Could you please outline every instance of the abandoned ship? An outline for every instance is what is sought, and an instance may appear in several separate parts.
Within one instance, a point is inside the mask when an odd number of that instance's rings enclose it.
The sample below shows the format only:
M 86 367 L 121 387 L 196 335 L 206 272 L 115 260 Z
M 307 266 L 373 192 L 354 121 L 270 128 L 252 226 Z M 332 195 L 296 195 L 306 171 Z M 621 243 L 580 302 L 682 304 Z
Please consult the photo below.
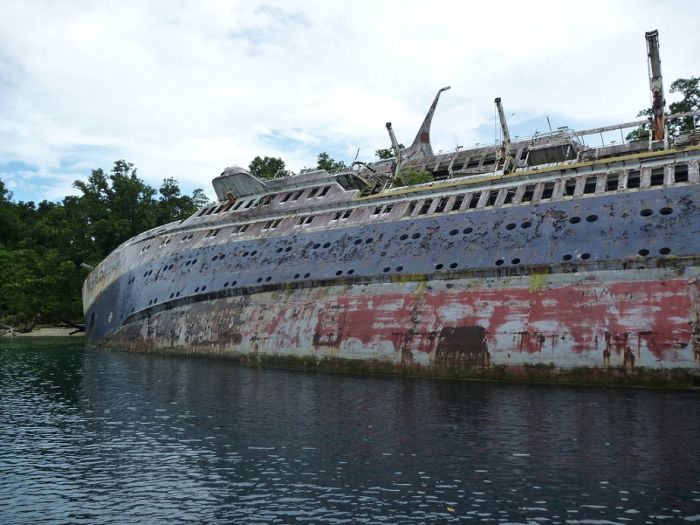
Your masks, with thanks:
M 121 245 L 92 271 L 82 287 L 88 341 L 123 350 L 230 356 L 251 362 L 350 370 L 377 370 L 440 376 L 558 380 L 700 384 L 700 319 L 698 310 L 700 266 L 700 136 L 693 132 L 670 136 L 666 129 L 657 32 L 646 34 L 653 104 L 651 119 L 576 132 L 565 128 L 512 142 L 500 100 L 496 99 L 503 139 L 499 144 L 434 154 L 430 142 L 431 120 L 443 88 L 438 92 L 411 147 L 401 149 L 387 123 L 395 157 L 335 174 L 319 171 L 263 181 L 241 168 L 229 168 L 212 181 L 218 200 L 185 220 L 144 232 Z M 649 139 L 589 146 L 585 138 L 645 124 L 651 128 Z M 429 172 L 434 181 L 410 186 L 395 184 L 410 170 Z

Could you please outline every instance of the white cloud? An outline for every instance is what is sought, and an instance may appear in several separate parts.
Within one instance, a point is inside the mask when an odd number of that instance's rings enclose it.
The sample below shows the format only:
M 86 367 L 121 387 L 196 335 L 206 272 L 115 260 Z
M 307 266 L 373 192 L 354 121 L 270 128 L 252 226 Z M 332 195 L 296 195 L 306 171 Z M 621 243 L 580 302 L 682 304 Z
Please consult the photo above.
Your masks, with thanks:
M 550 116 L 557 125 L 602 125 L 630 119 L 648 103 L 644 31 L 659 28 L 666 88 L 674 78 L 695 75 L 700 48 L 696 2 L 535 2 L 326 2 L 134 1 L 72 2 L 4 1 L 0 27 L 0 167 L 14 161 L 31 165 L 42 175 L 56 174 L 56 184 L 32 185 L 30 175 L 12 177 L 15 194 L 25 198 L 56 198 L 58 191 L 70 191 L 63 178 L 88 175 L 90 167 L 109 168 L 120 157 L 135 163 L 142 177 L 156 187 L 165 176 L 176 176 L 186 190 L 204 186 L 228 164 L 247 165 L 255 155 L 281 156 L 293 170 L 312 164 L 320 150 L 349 161 L 360 147 L 360 159 L 369 160 L 375 149 L 389 145 L 384 125 L 390 119 L 402 143 L 410 142 L 437 88 L 452 85 L 438 107 L 433 126 L 434 148 L 447 149 L 493 139 L 493 98 L 500 95 L 512 120 L 526 125 L 528 118 Z

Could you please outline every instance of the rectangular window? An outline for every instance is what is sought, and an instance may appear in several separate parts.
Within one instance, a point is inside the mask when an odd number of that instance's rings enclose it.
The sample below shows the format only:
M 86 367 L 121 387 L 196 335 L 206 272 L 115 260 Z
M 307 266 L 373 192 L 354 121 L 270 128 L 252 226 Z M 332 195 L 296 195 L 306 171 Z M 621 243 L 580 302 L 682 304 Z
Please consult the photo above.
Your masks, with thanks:
M 292 201 L 294 201 L 298 200 L 301 196 L 303 194 L 304 190 L 300 190 L 293 194 L 293 195 L 291 198 Z
M 304 224 L 306 219 L 306 217 L 302 216 L 297 221 L 296 226 L 300 226 Z
M 216 208 L 216 206 L 209 208 L 207 211 L 206 215 L 209 215 L 213 213 Z
M 269 195 L 261 199 L 260 204 L 260 206 L 266 206 L 270 204 L 274 197 L 273 195 Z
M 372 212 L 371 215 L 376 216 L 378 216 L 381 212 L 382 207 L 380 206 L 376 207 L 375 207 Z
M 469 210 L 470 209 L 475 209 L 478 203 L 480 194 L 472 194 L 471 199 L 468 205 Z
M 528 185 L 525 190 L 521 199 L 521 203 L 530 202 L 531 202 L 534 195 L 534 191 L 535 187 L 534 185 Z
M 481 157 L 472 157 L 467 164 L 466 168 L 474 168 L 480 165 Z
M 405 212 L 404 216 L 411 216 L 415 210 L 417 203 L 415 202 L 411 202 L 407 208 L 406 212 Z
M 238 201 L 232 209 L 231 211 L 234 211 L 240 208 L 242 205 L 244 201 Z
M 292 194 L 291 192 L 286 194 L 285 195 L 280 202 L 283 203 L 287 202 L 290 198 Z
M 547 182 L 544 186 L 541 198 L 541 200 L 547 199 L 551 199 L 553 192 L 555 184 L 554 182 Z
M 255 202 L 254 198 L 253 200 L 248 201 L 248 202 L 245 206 L 246 209 L 250 208 Z
M 650 186 L 662 186 L 664 183 L 664 168 L 654 168 L 651 173 L 651 179 Z
M 498 196 L 498 191 L 490 191 L 485 206 L 494 206 Z
M 328 192 L 330 190 L 331 186 L 324 186 L 319 194 L 319 197 L 321 197 L 325 196 Z
M 346 210 L 343 214 L 341 218 L 342 219 L 348 219 L 351 215 L 353 211 L 354 210 Z
M 515 194 L 516 188 L 507 188 L 505 198 L 503 204 L 508 204 L 512 203 Z
M 583 194 L 594 194 L 596 189 L 597 177 L 595 176 L 590 176 L 586 178 L 584 187 L 583 192 Z
M 393 204 L 389 204 L 385 206 L 382 212 L 382 214 L 386 214 L 390 213 L 393 209 Z
M 606 178 L 606 192 L 610 192 L 615 191 L 618 189 L 619 178 L 619 174 L 608 174 Z
M 442 213 L 445 209 L 447 205 L 449 198 L 450 197 L 443 197 L 439 202 L 435 210 L 435 213 Z
M 458 211 L 461 206 L 464 200 L 464 195 L 460 195 L 458 196 L 457 196 L 454 202 L 452 207 L 452 211 Z
M 628 173 L 627 186 L 628 189 L 640 188 L 641 180 L 641 175 L 639 170 L 635 170 Z
M 319 190 L 319 188 L 315 188 L 311 190 L 311 191 L 307 197 L 307 199 L 311 199 L 311 198 L 315 197 Z
M 689 178 L 688 177 L 688 165 L 675 165 L 674 168 L 674 182 L 679 183 L 688 182 Z
M 332 218 L 331 217 L 331 221 L 336 221 L 340 219 L 342 213 L 340 212 L 336 212 Z
M 564 187 L 563 196 L 573 196 L 575 192 L 576 184 L 576 179 L 566 179 L 564 182 Z
M 496 155 L 492 153 L 485 156 L 483 164 L 484 166 L 494 164 L 496 161 Z
M 419 215 L 423 215 L 427 214 L 429 209 L 432 204 L 432 199 L 428 199 L 423 202 L 423 203 L 421 208 L 419 212 Z

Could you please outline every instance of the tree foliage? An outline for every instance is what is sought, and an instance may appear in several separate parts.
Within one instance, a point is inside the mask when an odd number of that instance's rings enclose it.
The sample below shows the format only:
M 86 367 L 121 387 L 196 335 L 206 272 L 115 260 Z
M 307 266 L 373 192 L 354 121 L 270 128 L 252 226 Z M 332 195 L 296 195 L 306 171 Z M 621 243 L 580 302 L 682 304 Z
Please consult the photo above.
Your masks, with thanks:
M 404 172 L 400 172 L 393 185 L 396 187 L 409 186 L 424 183 L 431 182 L 434 180 L 431 174 L 426 171 L 420 171 L 410 168 Z
M 249 169 L 254 176 L 267 180 L 287 176 L 288 174 L 285 170 L 285 162 L 280 158 L 266 156 L 264 157 L 256 156 L 249 165 Z
M 65 197 L 61 202 L 14 202 L 11 194 L 0 179 L 0 266 L 3 270 L 0 280 L 0 320 L 30 319 L 39 313 L 43 321 L 50 322 L 64 319 L 77 320 L 82 317 L 81 288 L 86 272 L 80 265 L 84 263 L 94 266 L 125 240 L 141 232 L 159 225 L 188 217 L 208 201 L 201 190 L 195 190 L 192 196 L 183 195 L 176 180 L 171 178 L 165 179 L 157 191 L 139 178 L 133 164 L 118 160 L 108 174 L 101 169 L 93 170 L 86 181 L 76 181 L 74 185 L 81 195 Z
M 321 170 L 325 170 L 329 173 L 335 173 L 347 169 L 346 164 L 342 161 L 337 161 L 331 157 L 328 153 L 323 152 L 318 155 L 317 160 L 317 166 L 312 168 L 306 167 L 300 170 L 301 173 L 305 173 L 313 171 Z
M 668 115 L 691 112 L 700 110 L 700 77 L 691 77 L 689 78 L 680 78 L 674 81 L 670 87 L 670 93 L 678 93 L 682 95 L 682 99 L 669 105 Z M 700 128 L 700 116 L 689 116 L 678 119 L 667 119 L 667 126 L 669 135 L 674 137 L 686 132 L 692 131 Z M 650 125 L 646 122 L 626 136 L 626 140 L 630 141 L 639 140 L 648 140 L 650 135 Z M 639 117 L 650 117 L 652 113 L 651 107 L 640 111 L 637 115 Z
M 383 148 L 375 150 L 375 155 L 378 159 L 383 160 L 387 160 L 395 157 L 395 153 L 393 148 Z M 399 147 L 400 150 L 405 149 L 405 146 L 400 142 Z

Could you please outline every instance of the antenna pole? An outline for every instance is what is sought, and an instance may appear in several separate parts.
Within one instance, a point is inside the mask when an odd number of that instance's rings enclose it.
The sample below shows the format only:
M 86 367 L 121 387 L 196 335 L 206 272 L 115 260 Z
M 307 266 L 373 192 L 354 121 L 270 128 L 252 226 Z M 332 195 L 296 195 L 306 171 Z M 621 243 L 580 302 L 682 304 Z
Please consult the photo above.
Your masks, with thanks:
M 502 166 L 503 174 L 509 174 L 514 168 L 513 157 L 511 150 L 511 140 L 500 97 L 497 97 L 495 101 L 501 126 L 503 137 L 499 158 L 499 162 Z
M 647 48 L 649 79 L 649 83 L 652 95 L 652 141 L 664 140 L 665 136 L 664 121 L 664 111 L 665 103 L 661 70 L 661 65 L 659 49 L 658 30 L 645 33 Z

